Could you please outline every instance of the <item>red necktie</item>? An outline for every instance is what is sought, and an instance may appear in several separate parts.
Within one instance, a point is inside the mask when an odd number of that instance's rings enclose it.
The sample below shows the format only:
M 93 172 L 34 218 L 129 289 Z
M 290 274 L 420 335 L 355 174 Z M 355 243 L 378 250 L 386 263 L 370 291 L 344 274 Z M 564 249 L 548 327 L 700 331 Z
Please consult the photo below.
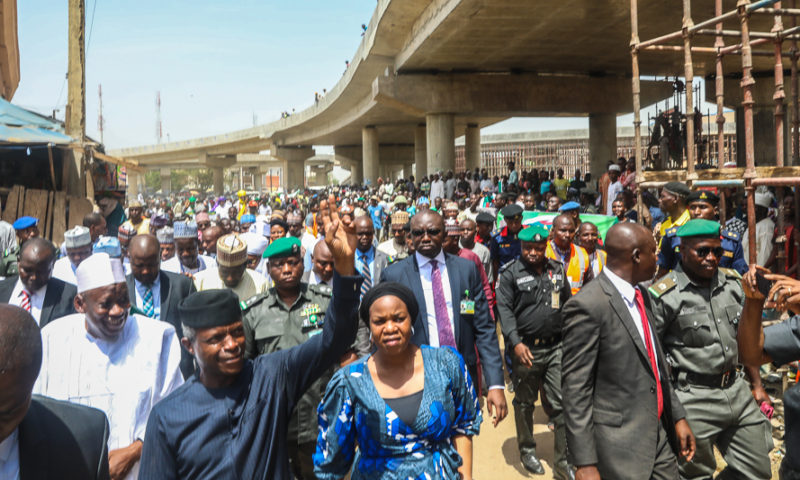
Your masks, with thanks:
M 21 290 L 20 296 L 22 296 L 22 301 L 20 307 L 25 310 L 29 313 L 31 313 L 31 309 L 30 296 L 25 290 Z
M 644 337 L 644 341 L 651 366 L 655 376 L 658 408 L 658 416 L 660 419 L 663 411 L 663 403 L 662 390 L 655 353 L 651 337 L 649 325 L 644 305 L 642 293 L 637 287 L 635 290 L 635 302 L 640 315 Z

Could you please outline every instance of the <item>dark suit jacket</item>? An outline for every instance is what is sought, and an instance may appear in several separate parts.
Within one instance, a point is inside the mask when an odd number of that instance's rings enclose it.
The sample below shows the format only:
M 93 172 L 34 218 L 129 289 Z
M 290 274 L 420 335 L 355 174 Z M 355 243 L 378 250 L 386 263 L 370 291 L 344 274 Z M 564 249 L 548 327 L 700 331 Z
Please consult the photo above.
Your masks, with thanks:
M 454 332 L 457 349 L 473 373 L 477 364 L 476 346 L 482 364 L 488 386 L 504 386 L 502 362 L 495 325 L 491 319 L 480 276 L 476 265 L 471 261 L 445 253 L 445 262 L 449 279 L 452 299 Z M 414 333 L 412 339 L 416 345 L 429 344 L 427 321 L 427 313 L 418 264 L 415 254 L 385 267 L 379 281 L 398 282 L 410 287 L 419 303 L 419 313 L 414 323 Z M 466 298 L 464 293 L 470 291 L 470 299 L 475 301 L 475 315 L 460 315 L 460 301 Z
M 169 323 L 174 327 L 179 339 L 183 337 L 183 333 L 178 311 L 178 304 L 190 294 L 196 292 L 196 288 L 192 280 L 186 276 L 161 270 L 159 274 L 160 282 L 160 320 Z M 182 347 L 180 368 L 185 380 L 194 372 L 194 358 Z M 136 291 L 133 274 L 128 274 L 126 278 L 131 305 L 137 306 L 141 311 L 142 307 L 136 303 Z
M 650 478 L 656 456 L 658 424 L 656 384 L 645 346 L 622 297 L 604 272 L 565 304 L 562 313 L 564 321 L 562 333 L 562 401 L 567 433 L 568 451 L 575 466 L 597 465 L 602 478 L 639 480 Z M 665 357 L 658 338 L 654 335 L 660 374 L 664 407 L 661 421 L 674 452 L 679 452 L 673 423 L 686 415 L 671 386 Z M 648 294 L 643 294 L 651 332 L 655 332 Z
M 40 329 L 53 320 L 68 315 L 75 313 L 74 304 L 74 298 L 77 293 L 76 286 L 55 278 L 50 278 L 48 282 L 39 322 Z M 0 303 L 9 303 L 11 295 L 18 279 L 18 275 L 14 275 L 0 281 Z
M 109 434 L 109 425 L 105 415 L 102 411 L 84 406 L 34 395 L 29 410 L 19 426 L 19 446 L 20 480 L 45 480 L 57 478 L 65 480 L 102 480 L 109 479 L 107 442 Z

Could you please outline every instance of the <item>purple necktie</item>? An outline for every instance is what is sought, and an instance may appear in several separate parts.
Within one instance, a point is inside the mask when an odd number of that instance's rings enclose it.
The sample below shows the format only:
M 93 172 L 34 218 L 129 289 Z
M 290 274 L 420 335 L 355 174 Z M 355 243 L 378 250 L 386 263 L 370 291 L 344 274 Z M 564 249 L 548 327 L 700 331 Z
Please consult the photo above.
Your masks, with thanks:
M 431 275 L 436 319 L 440 346 L 447 346 L 456 347 L 453 331 L 450 322 L 442 282 L 441 273 L 438 267 L 438 262 L 432 259 L 432 275 Z

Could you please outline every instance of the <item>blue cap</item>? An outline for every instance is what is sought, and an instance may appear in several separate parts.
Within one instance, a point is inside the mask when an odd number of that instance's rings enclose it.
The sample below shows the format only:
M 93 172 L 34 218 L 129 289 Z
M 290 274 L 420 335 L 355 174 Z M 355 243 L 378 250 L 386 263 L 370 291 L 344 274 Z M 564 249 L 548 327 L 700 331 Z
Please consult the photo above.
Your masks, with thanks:
M 570 201 L 565 203 L 559 208 L 559 212 L 563 212 L 571 210 L 575 210 L 580 208 L 580 204 L 574 201 Z
M 257 220 L 256 219 L 255 215 L 251 214 L 244 214 L 246 215 L 242 215 L 240 219 L 240 223 L 253 223 Z
M 17 219 L 13 224 L 13 228 L 16 230 L 23 230 L 37 225 L 39 220 L 33 217 L 28 216 L 24 216 Z
M 100 236 L 93 247 L 93 254 L 98 253 L 106 253 L 112 258 L 120 258 L 122 254 L 119 240 L 115 237 L 105 236 Z

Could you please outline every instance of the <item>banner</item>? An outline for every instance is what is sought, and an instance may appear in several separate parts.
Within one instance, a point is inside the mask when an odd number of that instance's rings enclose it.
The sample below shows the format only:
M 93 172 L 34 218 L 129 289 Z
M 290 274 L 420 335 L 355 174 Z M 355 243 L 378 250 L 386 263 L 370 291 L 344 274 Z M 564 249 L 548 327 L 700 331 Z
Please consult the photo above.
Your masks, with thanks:
M 597 227 L 599 236 L 603 240 L 608 229 L 618 221 L 616 217 L 597 214 L 580 214 L 579 216 L 582 222 L 588 222 L 592 223 Z M 549 230 L 552 226 L 552 220 L 559 213 L 551 212 L 523 211 L 523 226 L 528 226 L 538 222 L 543 225 Z

